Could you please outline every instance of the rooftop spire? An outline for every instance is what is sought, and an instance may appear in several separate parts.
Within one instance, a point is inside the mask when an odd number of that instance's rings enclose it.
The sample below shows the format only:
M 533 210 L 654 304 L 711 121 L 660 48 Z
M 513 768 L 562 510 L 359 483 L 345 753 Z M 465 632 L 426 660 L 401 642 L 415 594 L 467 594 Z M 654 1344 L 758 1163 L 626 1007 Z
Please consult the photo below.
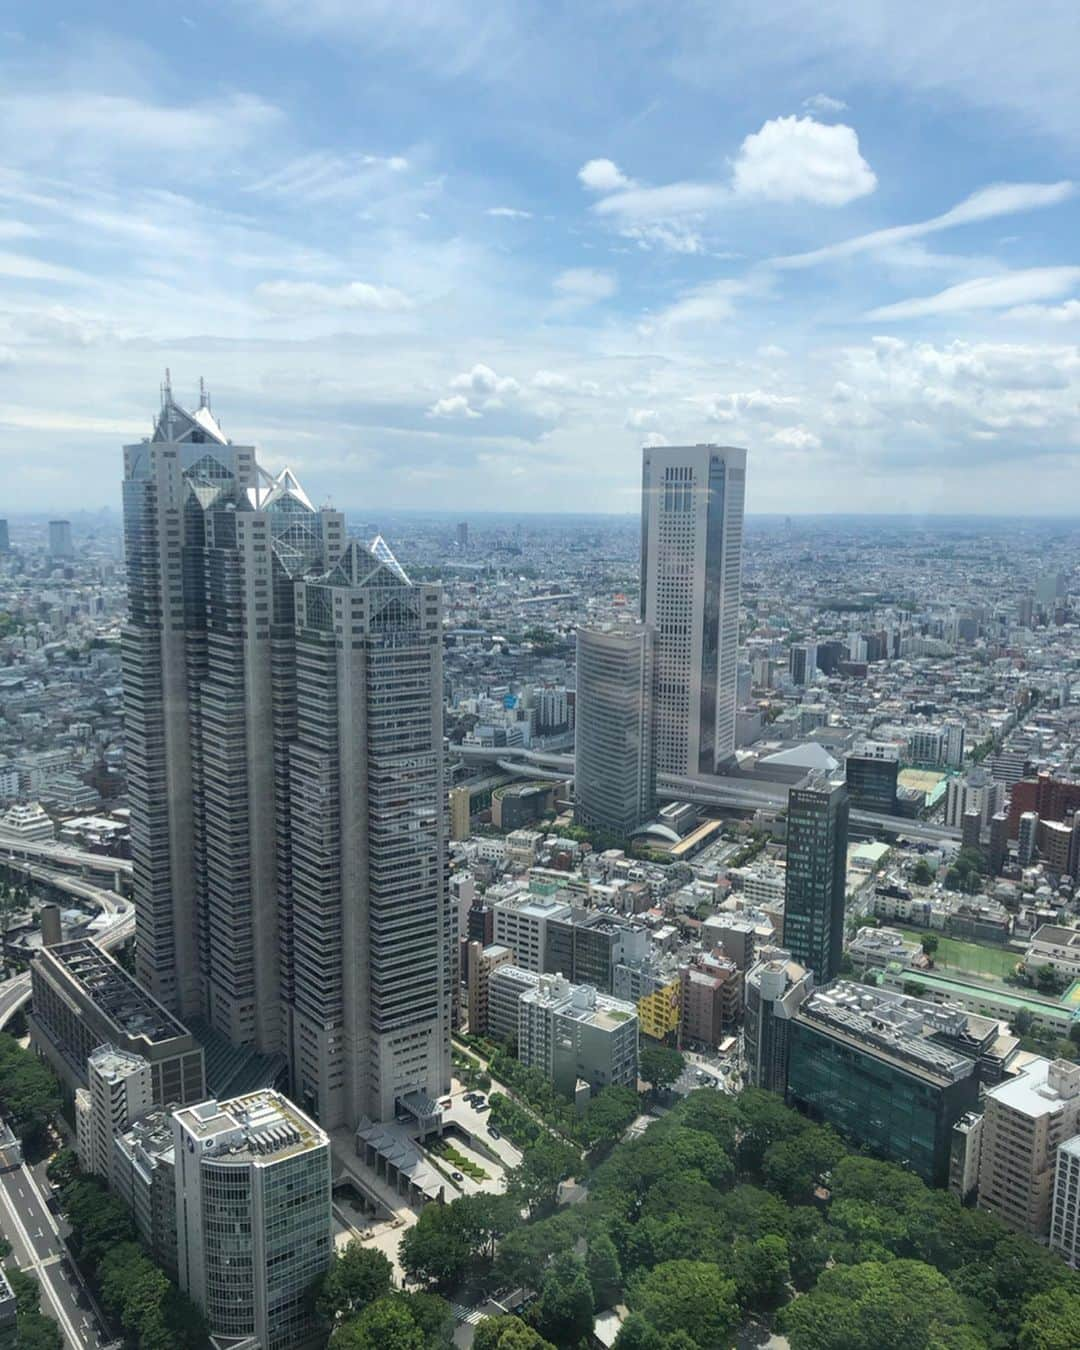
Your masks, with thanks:
M 199 404 L 199 408 L 210 408 L 210 397 L 206 387 L 204 378 L 200 375 L 199 384 L 200 399 Z

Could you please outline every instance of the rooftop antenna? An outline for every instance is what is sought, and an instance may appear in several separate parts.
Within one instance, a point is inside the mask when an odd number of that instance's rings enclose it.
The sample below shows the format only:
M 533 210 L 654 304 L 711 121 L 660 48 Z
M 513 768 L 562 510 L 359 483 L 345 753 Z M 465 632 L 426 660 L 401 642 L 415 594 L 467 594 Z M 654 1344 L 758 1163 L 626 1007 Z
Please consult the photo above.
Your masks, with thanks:
M 200 376 L 199 382 L 200 400 L 199 407 L 210 409 L 210 399 L 206 387 L 204 378 Z
M 165 379 L 161 390 L 163 406 L 172 399 L 171 378 L 171 372 L 167 366 L 165 373 Z

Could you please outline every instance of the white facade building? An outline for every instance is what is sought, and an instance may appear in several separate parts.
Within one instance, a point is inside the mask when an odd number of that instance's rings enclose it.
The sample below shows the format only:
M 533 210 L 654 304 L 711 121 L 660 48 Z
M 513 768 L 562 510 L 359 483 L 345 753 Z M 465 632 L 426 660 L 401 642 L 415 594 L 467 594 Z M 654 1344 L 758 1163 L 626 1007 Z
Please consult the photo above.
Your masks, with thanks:
M 332 1255 L 330 1139 L 319 1127 L 283 1095 L 267 1089 L 225 1102 L 210 1101 L 180 1109 L 173 1115 L 177 1225 L 177 1262 L 180 1287 L 202 1308 L 215 1338 L 230 1339 L 253 1337 L 260 1350 L 294 1350 L 323 1343 L 325 1336 L 311 1305 L 310 1288 L 328 1268 Z

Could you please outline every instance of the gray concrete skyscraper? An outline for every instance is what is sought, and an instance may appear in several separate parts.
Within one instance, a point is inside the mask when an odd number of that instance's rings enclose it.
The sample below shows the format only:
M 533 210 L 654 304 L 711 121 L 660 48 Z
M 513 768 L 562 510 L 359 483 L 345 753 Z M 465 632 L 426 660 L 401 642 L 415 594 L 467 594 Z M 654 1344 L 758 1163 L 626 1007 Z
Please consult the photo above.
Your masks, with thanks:
M 814 773 L 788 791 L 786 888 L 783 943 L 797 963 L 811 971 L 818 986 L 827 983 L 837 976 L 842 955 L 846 883 L 849 804 L 847 787 L 842 780 L 832 780 L 822 773 Z
M 655 718 L 657 774 L 661 779 L 710 775 L 734 753 L 740 587 L 746 467 L 746 450 L 710 445 L 646 448 L 643 453 L 641 586 L 641 619 L 656 631 Z
M 450 1071 L 450 942 L 442 736 L 442 634 L 440 589 L 432 585 L 413 585 L 381 538 L 370 549 L 352 540 L 332 571 L 297 585 L 297 736 L 290 749 L 293 840 L 292 1054 L 294 1091 L 329 1129 L 361 1118 L 391 1119 L 402 1106 L 423 1112 L 423 1101 L 448 1091 Z
M 607 631 L 581 628 L 577 631 L 575 750 L 575 820 L 584 827 L 606 831 L 623 839 L 649 820 L 655 809 L 655 743 L 653 721 L 654 633 L 640 623 L 630 628 Z
M 66 520 L 51 520 L 48 525 L 49 555 L 55 559 L 70 559 L 74 557 L 74 551 L 72 539 L 70 522 Z
M 274 478 L 257 464 L 254 448 L 227 440 L 204 395 L 194 413 L 179 407 L 167 383 L 152 438 L 125 448 L 124 508 L 130 615 L 123 634 L 125 710 L 137 933 L 137 978 L 162 1002 L 185 1019 L 203 1019 L 235 1045 L 289 1057 L 294 1083 L 302 1076 L 294 1025 L 306 968 L 302 951 L 318 946 L 326 988 L 365 979 L 384 935 L 368 912 L 374 885 L 363 850 L 378 799 L 366 762 L 377 721 L 354 683 L 341 695 L 325 674 L 311 675 L 313 632 L 335 652 L 334 624 L 356 618 L 359 607 L 342 570 L 380 572 L 397 563 L 381 561 L 366 545 L 346 544 L 343 516 L 327 507 L 317 512 L 288 468 Z M 383 717 L 407 722 L 418 699 L 427 708 L 429 758 L 434 727 L 441 747 L 441 675 L 433 662 L 427 685 L 410 669 L 398 685 L 388 675 L 371 706 Z M 321 1049 L 345 1082 L 361 1061 L 368 1076 L 367 1022 L 346 1029 L 327 1015 Z M 314 932 L 308 893 L 361 869 L 333 925 Z M 443 950 L 444 884 L 421 914 L 416 912 L 408 936 Z M 296 769 L 298 749 L 317 743 L 337 777 L 312 787 Z M 304 834 L 313 810 L 311 793 L 319 794 L 326 833 L 315 877 Z M 379 761 L 396 800 L 411 800 L 412 759 L 395 778 L 397 764 Z M 403 913 L 414 907 L 412 859 L 398 869 Z M 420 843 L 424 817 L 416 810 L 407 818 L 408 843 Z M 436 869 L 443 878 L 441 818 L 437 817 Z M 423 596 L 439 627 L 438 590 Z M 441 1004 L 432 1014 L 435 1039 L 443 1038 Z M 327 615 L 314 622 L 316 593 L 324 598 Z M 342 697 L 352 717 L 330 716 Z M 410 613 L 421 602 L 405 579 Z

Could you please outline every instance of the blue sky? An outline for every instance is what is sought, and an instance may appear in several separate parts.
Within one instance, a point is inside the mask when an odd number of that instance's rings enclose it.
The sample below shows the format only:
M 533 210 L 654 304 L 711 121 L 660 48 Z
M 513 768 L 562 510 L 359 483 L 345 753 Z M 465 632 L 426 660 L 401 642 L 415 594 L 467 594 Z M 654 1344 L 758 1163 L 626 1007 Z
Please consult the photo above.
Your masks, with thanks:
M 204 374 L 227 432 L 260 445 L 268 465 L 292 464 L 314 498 L 369 512 L 384 507 L 635 510 L 642 444 L 712 440 L 749 447 L 751 511 L 1073 512 L 1080 503 L 1080 168 L 1080 6 L 1048 0 L 1024 13 L 1010 0 L 747 0 L 473 3 L 469 0 L 189 0 L 0 6 L 0 449 L 23 508 L 116 505 L 122 442 L 146 434 L 166 365 L 182 402 Z

